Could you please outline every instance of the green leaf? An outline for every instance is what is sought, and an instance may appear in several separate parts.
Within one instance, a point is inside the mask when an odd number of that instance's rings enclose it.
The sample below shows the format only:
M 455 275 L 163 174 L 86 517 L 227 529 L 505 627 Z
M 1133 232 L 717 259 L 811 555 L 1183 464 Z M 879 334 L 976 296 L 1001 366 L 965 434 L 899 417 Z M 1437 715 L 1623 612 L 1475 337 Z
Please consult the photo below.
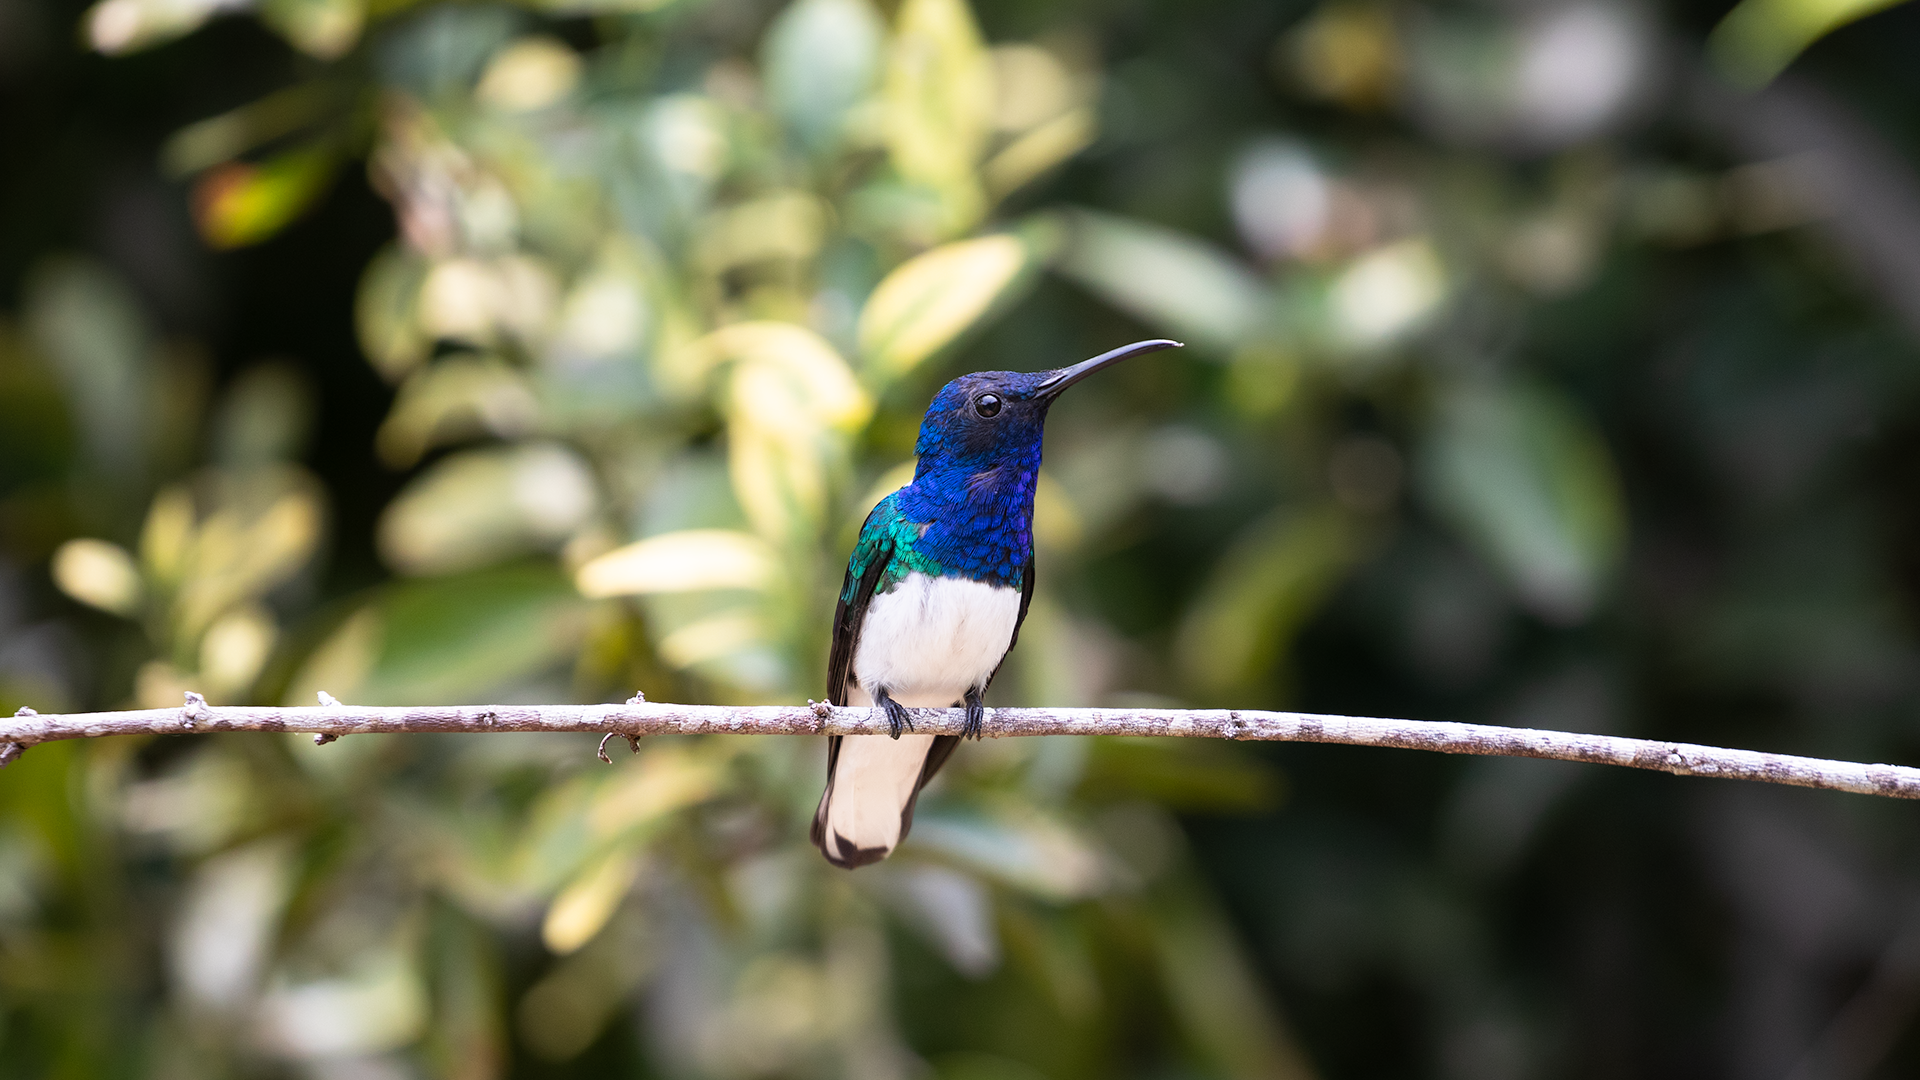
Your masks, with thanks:
M 331 60 L 342 56 L 359 40 L 366 16 L 367 0 L 260 0 L 260 19 L 299 50 L 321 60 Z
M 211 443 L 215 458 L 226 466 L 250 466 L 298 460 L 304 453 L 313 427 L 312 389 L 302 371 L 286 361 L 261 362 L 239 373 L 226 392 L 214 418 Z
M 431 342 L 418 323 L 419 296 L 430 267 L 426 261 L 409 249 L 395 244 L 379 253 L 368 265 L 361 278 L 355 304 L 355 323 L 361 350 L 376 370 L 389 381 L 396 381 L 426 358 Z
M 913 842 L 1022 891 L 1054 901 L 1066 901 L 1100 894 L 1111 885 L 1111 869 L 1106 856 L 1088 837 L 1061 820 L 1031 806 L 1007 805 L 992 816 L 929 814 L 916 821 L 912 836 Z
M 1150 916 L 1141 922 L 1150 936 L 1173 1011 L 1209 1067 L 1208 1074 L 1239 1080 L 1311 1080 L 1315 1075 L 1248 964 L 1244 950 L 1219 910 L 1189 877 L 1169 883 L 1152 902 Z
M 1280 510 L 1250 527 L 1218 563 L 1200 595 L 1181 623 L 1175 649 L 1182 668 L 1198 687 L 1215 694 L 1259 682 L 1283 654 L 1295 634 L 1344 575 L 1354 556 L 1355 536 L 1344 515 L 1326 509 L 1303 513 Z
M 443 458 L 407 486 L 382 515 L 377 532 L 380 549 L 387 561 L 403 574 L 436 574 L 463 571 L 560 543 L 585 521 L 598 506 L 599 496 L 590 469 L 575 453 L 557 444 L 537 443 L 469 451 Z
M 96 263 L 78 258 L 59 258 L 37 267 L 27 281 L 24 300 L 25 318 L 32 341 L 46 357 L 65 391 L 95 464 L 113 474 L 138 473 L 146 458 L 153 376 L 151 361 L 154 334 L 135 296 L 120 278 Z
M 402 705 L 497 700 L 522 684 L 570 661 L 583 637 L 587 605 L 564 574 L 549 565 L 509 566 L 465 575 L 399 583 L 381 588 L 314 651 L 291 684 L 285 699 L 292 704 L 310 705 L 320 689 L 352 703 Z
M 815 152 L 831 148 L 842 136 L 848 112 L 870 92 L 877 77 L 885 26 L 868 0 L 795 0 L 773 21 L 763 47 L 763 72 L 769 102 L 800 143 Z
M 267 143 L 293 133 L 321 118 L 335 99 L 330 85 L 316 81 L 289 87 L 229 111 L 186 126 L 170 136 L 161 149 L 161 170 L 172 177 L 184 177 L 230 160 Z
M 647 169 L 658 175 L 658 182 L 635 192 L 649 207 L 648 216 L 660 213 L 678 225 L 692 220 L 705 210 L 714 187 L 731 163 L 735 150 L 730 140 L 726 114 L 714 100 L 698 94 L 684 93 L 658 98 L 648 105 L 636 129 Z
M 581 876 L 594 874 L 594 863 L 604 858 L 632 858 L 683 810 L 712 798 L 724 785 L 728 756 L 734 752 L 726 743 L 648 740 L 637 760 L 616 771 L 590 771 L 544 791 L 531 807 L 512 858 L 513 873 L 520 884 L 544 894 L 559 894 L 554 903 L 563 903 L 569 883 L 583 884 Z M 590 934 L 599 927 L 586 928 L 577 923 L 570 929 Z M 594 913 L 590 908 L 576 912 L 579 917 Z M 613 888 L 604 879 L 599 890 Z
M 367 947 L 364 954 L 348 962 L 342 976 L 292 982 L 284 972 L 257 1001 L 255 1013 L 259 1043 L 277 1056 L 299 1059 L 334 1059 L 370 1056 L 403 1048 L 419 1039 L 429 1019 L 428 990 L 415 963 L 410 941 Z M 408 936 L 410 928 L 404 925 L 393 933 L 396 938 Z
M 93 48 L 108 55 L 126 54 L 166 42 L 191 32 L 228 5 L 216 0 L 99 0 L 84 15 L 86 39 Z
M 1252 270 L 1225 252 L 1197 238 L 1171 229 L 1089 211 L 1077 211 L 1071 216 L 1072 234 L 1058 265 L 1060 271 L 1119 308 L 1179 338 L 1227 353 L 1263 328 L 1275 299 Z
M 1625 534 L 1624 511 L 1613 465 L 1600 435 L 1569 401 L 1543 388 L 1477 385 L 1457 389 L 1441 403 L 1420 462 L 1420 478 L 1428 500 L 1515 585 L 1524 599 L 1542 616 L 1561 622 L 1579 622 L 1589 614 L 1605 578 L 1621 555 Z
M 493 357 L 449 357 L 414 372 L 400 388 L 388 416 L 377 432 L 374 447 L 384 462 L 397 470 L 412 467 L 431 448 L 485 435 L 510 438 L 530 434 L 540 419 L 540 402 L 526 377 L 517 369 Z

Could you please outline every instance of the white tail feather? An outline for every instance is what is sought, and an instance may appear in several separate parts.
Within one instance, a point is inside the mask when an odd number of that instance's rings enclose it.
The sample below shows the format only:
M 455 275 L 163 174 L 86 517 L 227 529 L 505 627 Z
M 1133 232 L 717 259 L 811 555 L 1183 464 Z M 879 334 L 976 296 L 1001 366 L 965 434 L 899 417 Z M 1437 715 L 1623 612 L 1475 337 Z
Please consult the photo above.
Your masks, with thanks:
M 833 772 L 817 815 L 822 824 L 822 845 L 829 857 L 843 865 L 876 861 L 891 853 L 901 840 L 904 811 L 913 798 L 935 736 L 906 733 L 896 740 L 885 736 L 843 736 Z M 872 698 L 856 685 L 849 685 L 848 705 L 872 705 Z M 947 707 L 951 702 L 916 699 L 900 701 L 910 707 Z
M 842 741 L 825 812 L 824 837 L 835 848 L 840 861 L 869 861 L 877 851 L 879 858 L 891 852 L 901 839 L 903 810 L 912 798 L 934 736 L 905 734 L 898 741 L 884 736 L 846 736 Z

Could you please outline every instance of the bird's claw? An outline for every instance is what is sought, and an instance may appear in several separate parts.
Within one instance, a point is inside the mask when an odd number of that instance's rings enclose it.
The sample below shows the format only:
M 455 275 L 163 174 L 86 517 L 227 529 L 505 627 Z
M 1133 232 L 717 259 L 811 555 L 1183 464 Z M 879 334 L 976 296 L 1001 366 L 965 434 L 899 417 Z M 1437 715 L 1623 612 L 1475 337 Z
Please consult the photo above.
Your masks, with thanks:
M 911 716 L 907 709 L 882 691 L 878 696 L 878 702 L 884 709 L 888 718 L 890 737 L 896 740 L 900 738 L 903 731 L 914 731 Z
M 970 737 L 977 741 L 983 737 L 984 721 L 984 704 L 978 691 L 970 690 L 964 699 L 965 715 L 961 736 L 963 740 Z

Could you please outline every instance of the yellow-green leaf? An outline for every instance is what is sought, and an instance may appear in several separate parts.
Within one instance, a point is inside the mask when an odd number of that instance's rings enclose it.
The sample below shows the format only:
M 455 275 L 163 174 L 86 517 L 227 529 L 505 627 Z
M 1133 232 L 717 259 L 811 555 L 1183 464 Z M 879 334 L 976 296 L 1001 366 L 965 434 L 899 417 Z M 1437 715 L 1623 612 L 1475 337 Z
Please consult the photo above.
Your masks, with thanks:
M 1183 669 L 1198 687 L 1215 694 L 1260 680 L 1279 659 L 1297 631 L 1341 577 L 1354 556 L 1355 539 L 1344 518 L 1335 511 L 1324 510 L 1302 514 L 1279 511 L 1248 529 L 1216 566 L 1200 596 L 1182 621 L 1175 650 Z
M 191 32 L 228 4 L 220 0 L 99 0 L 84 16 L 86 39 L 93 48 L 108 55 L 124 54 L 164 42 Z
M 177 585 L 189 554 L 196 523 L 192 495 L 184 485 L 172 485 L 156 494 L 144 523 L 140 543 L 142 563 L 161 586 L 169 589 Z
M 613 840 L 654 824 L 666 816 L 712 797 L 719 786 L 727 748 L 704 752 L 678 744 L 659 745 L 644 753 L 637 768 L 623 771 L 601 785 L 586 812 L 590 835 L 599 840 Z
M 355 304 L 355 322 L 361 350 L 376 370 L 390 381 L 396 381 L 426 358 L 432 342 L 419 326 L 418 313 L 420 291 L 431 266 L 408 248 L 395 245 L 375 256 L 361 277 Z
M 768 636 L 765 620 L 750 612 L 732 611 L 703 618 L 676 629 L 661 638 L 657 649 L 661 658 L 671 666 L 683 669 L 728 657 L 765 644 Z
M 990 127 L 994 102 L 992 67 L 979 31 L 965 0 L 906 0 L 899 12 L 885 87 L 888 144 L 895 170 L 905 179 L 940 192 L 945 205 L 949 235 L 971 226 L 984 207 L 974 169 L 981 156 Z
M 818 521 L 824 511 L 828 456 L 837 449 L 828 438 L 828 431 L 805 414 L 805 397 L 794 381 L 769 364 L 740 364 L 730 385 L 728 427 L 729 469 L 736 497 L 751 523 L 761 535 L 783 543 L 795 537 L 795 531 Z
M 1443 402 L 1420 464 L 1425 495 L 1518 589 L 1522 597 L 1542 615 L 1565 623 L 1583 619 L 1591 610 L 1603 581 L 1621 554 L 1625 537 L 1625 519 L 1618 482 L 1608 451 L 1598 432 L 1570 402 L 1541 388 L 1470 386 L 1458 389 Z
M 1172 1010 L 1214 1075 L 1235 1080 L 1312 1080 L 1316 1075 L 1263 990 L 1258 976 L 1249 968 L 1246 951 L 1221 913 L 1204 896 L 1190 877 L 1184 875 L 1159 890 L 1142 925 L 1148 929 Z
M 539 403 L 532 386 L 518 370 L 494 358 L 449 358 L 417 371 L 402 385 L 389 414 L 376 434 L 375 447 L 383 461 L 395 468 L 409 468 L 433 447 L 481 435 L 513 437 L 529 434 L 539 420 Z
M 575 582 L 586 597 L 603 597 L 717 589 L 761 589 L 771 582 L 778 567 L 774 551 L 756 535 L 731 530 L 699 529 L 663 534 L 632 543 L 591 560 L 578 571 Z
M 1844 25 L 1898 4 L 1903 0 L 1742 0 L 1718 24 L 1708 39 L 1708 52 L 1721 72 L 1741 87 L 1756 88 L 1769 82 L 1815 41 Z
M 757 321 L 729 325 L 689 345 L 690 367 L 709 367 L 732 360 L 743 367 L 758 366 L 778 373 L 787 383 L 782 395 L 766 400 L 736 401 L 734 406 L 760 410 L 767 425 L 778 426 L 786 419 L 804 417 L 816 423 L 845 430 L 857 429 L 871 416 L 873 402 L 834 347 L 815 332 L 795 324 L 775 321 Z
M 246 246 L 266 240 L 297 219 L 317 202 L 333 175 L 338 160 L 329 149 L 313 147 L 283 153 L 260 165 L 232 162 L 204 174 L 194 187 L 194 216 L 201 235 L 212 246 L 225 249 Z
M 492 58 L 475 89 L 475 97 L 483 103 L 507 112 L 524 112 L 542 109 L 564 98 L 578 84 L 582 65 L 578 54 L 564 43 L 548 35 L 538 35 L 521 39 L 504 48 Z
M 996 235 L 946 244 L 907 261 L 888 275 L 872 293 L 861 315 L 858 331 L 861 350 L 869 369 L 882 379 L 898 378 L 947 346 L 980 321 L 1027 267 L 1030 253 L 1022 240 L 1010 235 Z
M 554 899 L 542 923 L 542 940 L 552 952 L 563 955 L 574 951 L 594 937 L 612 915 L 631 886 L 638 867 L 638 858 L 633 851 L 616 850 L 590 866 L 565 887 Z
M 199 653 L 199 672 L 206 682 L 208 691 L 219 700 L 233 700 L 241 696 L 252 684 L 268 658 L 279 633 L 270 613 L 259 604 L 246 604 L 223 616 L 212 624 L 203 636 Z
M 199 485 L 204 513 L 190 533 L 179 562 L 179 577 L 172 618 L 176 633 L 185 641 L 194 641 L 209 624 L 237 604 L 260 597 L 304 567 L 318 547 L 325 517 L 322 496 L 314 479 L 296 468 L 257 466 L 251 469 L 209 472 Z M 156 500 L 155 516 L 163 510 Z
M 65 543 L 55 553 L 51 567 L 53 580 L 68 596 L 99 609 L 123 616 L 130 616 L 138 610 L 144 591 L 138 570 L 131 555 L 118 545 L 95 539 L 75 539 Z
M 227 161 L 278 138 L 282 138 L 317 120 L 333 100 L 325 84 L 315 81 L 281 90 L 229 111 L 186 126 L 173 134 L 161 148 L 161 169 L 170 176 L 184 177 Z
M 772 193 L 709 215 L 699 228 L 696 258 L 707 272 L 717 274 L 735 267 L 773 260 L 805 260 L 817 253 L 825 239 L 830 209 L 817 197 L 797 190 Z
M 788 322 L 760 321 L 726 326 L 685 348 L 678 366 L 691 373 L 732 361 L 727 391 L 729 465 L 736 497 L 760 535 L 785 543 L 798 527 L 814 525 L 823 518 L 829 474 L 844 466 L 847 433 L 867 423 L 873 403 L 834 348 L 815 332 Z
M 558 544 L 583 523 L 597 507 L 599 497 L 591 471 L 573 452 L 557 444 L 540 443 L 462 452 L 440 461 L 406 487 L 384 513 L 377 528 L 380 552 L 395 569 L 408 574 L 437 574 L 465 570 Z
M 336 59 L 351 49 L 359 39 L 365 22 L 367 0 L 260 0 L 259 11 L 261 20 L 302 52 L 322 60 Z
M 1093 143 L 1098 131 L 1097 114 L 1090 106 L 1070 110 L 1023 134 L 994 155 L 984 166 L 983 175 L 989 194 L 996 200 L 1013 192 L 1072 157 Z
M 1364 347 L 1386 344 L 1418 326 L 1438 308 L 1445 295 L 1445 272 L 1435 252 L 1426 240 L 1413 239 L 1386 246 L 1360 257 L 1333 282 L 1328 296 L 1334 332 L 1348 344 Z

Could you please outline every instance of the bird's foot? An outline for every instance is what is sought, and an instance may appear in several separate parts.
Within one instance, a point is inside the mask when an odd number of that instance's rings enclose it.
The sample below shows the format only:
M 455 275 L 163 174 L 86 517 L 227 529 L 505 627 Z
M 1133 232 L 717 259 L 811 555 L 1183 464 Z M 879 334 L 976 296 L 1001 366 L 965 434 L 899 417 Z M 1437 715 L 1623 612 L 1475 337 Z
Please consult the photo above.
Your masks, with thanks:
M 898 740 L 904 731 L 913 731 L 913 723 L 907 709 L 888 695 L 885 690 L 880 690 L 876 696 L 876 701 L 887 713 L 891 738 Z
M 970 737 L 977 741 L 983 737 L 984 719 L 985 709 L 979 689 L 969 689 L 964 699 L 965 715 L 961 735 L 962 739 Z

